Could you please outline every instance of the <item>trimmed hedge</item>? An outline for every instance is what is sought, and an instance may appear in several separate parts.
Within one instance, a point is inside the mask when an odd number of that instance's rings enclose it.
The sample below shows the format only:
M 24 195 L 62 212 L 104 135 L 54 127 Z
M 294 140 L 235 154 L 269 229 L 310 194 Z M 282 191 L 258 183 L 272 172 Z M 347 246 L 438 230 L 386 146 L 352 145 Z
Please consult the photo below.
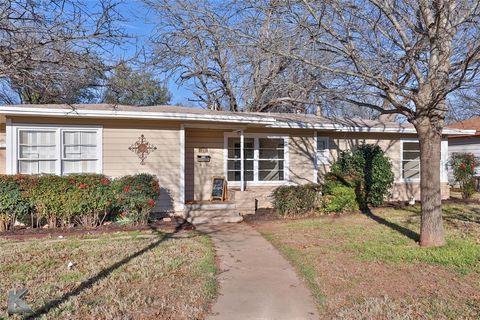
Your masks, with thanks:
M 291 216 L 301 215 L 314 212 L 318 209 L 319 203 L 321 186 L 314 184 L 306 184 L 308 185 L 288 186 L 281 186 L 275 189 L 272 194 L 273 205 L 277 212 L 282 215 Z
M 357 200 L 357 196 L 354 188 L 347 186 L 335 181 L 329 181 L 324 185 L 323 192 L 322 203 L 321 210 L 326 213 L 339 212 L 350 211 L 354 211 L 359 210 L 359 206 Z
M 146 223 L 160 193 L 159 183 L 155 176 L 147 174 L 141 174 L 123 177 L 113 180 L 103 175 L 89 174 L 64 176 L 44 175 L 40 176 L 4 175 L 0 176 L 0 230 L 6 230 L 11 229 L 15 221 L 26 221 L 29 215 L 34 227 L 34 220 L 37 227 L 46 223 L 50 228 L 61 227 L 81 226 L 94 227 L 102 224 L 107 218 L 114 219 L 119 215 L 126 215 L 134 224 Z

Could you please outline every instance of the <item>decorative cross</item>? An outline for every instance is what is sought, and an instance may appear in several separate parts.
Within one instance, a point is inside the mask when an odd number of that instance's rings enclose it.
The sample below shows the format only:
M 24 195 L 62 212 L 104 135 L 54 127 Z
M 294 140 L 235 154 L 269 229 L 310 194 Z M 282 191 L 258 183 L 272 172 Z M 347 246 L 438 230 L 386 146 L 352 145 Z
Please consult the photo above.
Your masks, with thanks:
M 158 148 L 154 146 L 149 143 L 145 138 L 143 134 L 142 134 L 137 141 L 128 148 L 128 149 L 137 154 L 137 155 L 141 160 L 140 164 L 143 165 L 145 164 L 145 160 L 149 154 L 157 149 Z

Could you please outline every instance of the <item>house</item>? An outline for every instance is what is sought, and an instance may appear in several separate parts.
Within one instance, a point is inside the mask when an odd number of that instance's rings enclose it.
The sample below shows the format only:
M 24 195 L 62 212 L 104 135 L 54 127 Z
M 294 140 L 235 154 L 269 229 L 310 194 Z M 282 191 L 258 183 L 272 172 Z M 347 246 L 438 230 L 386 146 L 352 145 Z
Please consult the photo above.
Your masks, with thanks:
M 15 174 L 66 174 L 86 172 L 102 173 L 112 177 L 143 172 L 157 174 L 163 191 L 156 210 L 163 211 L 208 210 L 210 205 L 201 202 L 210 199 L 213 176 L 224 176 L 228 182 L 230 203 L 224 204 L 223 210 L 251 212 L 254 202 L 258 208 L 268 206 L 270 192 L 279 185 L 317 182 L 330 166 L 341 150 L 351 149 L 362 143 L 371 143 L 380 145 L 392 161 L 395 174 L 395 184 L 392 191 L 392 200 L 406 200 L 419 197 L 419 184 L 420 172 L 419 147 L 414 128 L 410 125 L 375 121 L 347 119 L 330 119 L 314 115 L 261 113 L 236 113 L 170 106 L 141 107 L 100 104 L 83 105 L 10 105 L 0 107 L 0 173 Z M 448 151 L 448 135 L 471 134 L 471 130 L 444 129 L 442 148 L 442 160 L 446 162 Z M 442 166 L 442 197 L 447 198 L 449 194 L 446 166 Z
M 480 117 L 475 117 L 470 119 L 462 121 L 448 125 L 448 128 L 454 129 L 469 130 L 473 130 L 473 133 L 469 135 L 461 134 L 463 135 L 453 135 L 449 137 L 449 148 L 448 155 L 450 156 L 455 153 L 471 153 L 480 159 Z M 453 184 L 453 176 L 451 175 L 448 177 Z M 476 172 L 480 176 L 480 168 L 477 168 Z M 480 188 L 480 184 L 479 186 L 476 188 Z

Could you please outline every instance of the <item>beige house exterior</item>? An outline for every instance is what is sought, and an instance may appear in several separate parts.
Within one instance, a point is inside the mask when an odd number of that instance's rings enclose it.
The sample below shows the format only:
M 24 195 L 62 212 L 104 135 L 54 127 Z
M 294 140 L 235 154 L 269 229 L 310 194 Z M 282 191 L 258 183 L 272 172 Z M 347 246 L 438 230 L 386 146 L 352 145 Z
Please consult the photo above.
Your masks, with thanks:
M 65 174 L 87 172 L 101 173 L 113 177 L 138 173 L 150 173 L 158 176 L 161 186 L 161 195 L 157 207 L 157 211 L 180 212 L 185 210 L 186 204 L 210 199 L 213 176 L 223 176 L 227 179 L 231 200 L 255 202 L 257 207 L 268 207 L 270 203 L 269 195 L 275 187 L 287 184 L 318 183 L 341 151 L 351 149 L 363 143 L 377 144 L 384 150 L 392 162 L 395 174 L 395 184 L 391 192 L 391 200 L 403 200 L 419 199 L 419 155 L 415 131 L 411 126 L 394 123 L 382 123 L 375 121 L 329 119 L 312 115 L 255 113 L 234 113 L 168 106 L 146 107 L 101 105 L 20 105 L 0 107 L 0 174 Z M 442 168 L 442 198 L 449 197 L 448 177 L 446 169 L 446 161 L 448 153 L 448 134 L 471 134 L 469 130 L 445 129 L 442 147 L 442 158 L 445 164 Z M 142 164 L 138 154 L 128 148 L 142 137 L 155 149 L 147 155 Z

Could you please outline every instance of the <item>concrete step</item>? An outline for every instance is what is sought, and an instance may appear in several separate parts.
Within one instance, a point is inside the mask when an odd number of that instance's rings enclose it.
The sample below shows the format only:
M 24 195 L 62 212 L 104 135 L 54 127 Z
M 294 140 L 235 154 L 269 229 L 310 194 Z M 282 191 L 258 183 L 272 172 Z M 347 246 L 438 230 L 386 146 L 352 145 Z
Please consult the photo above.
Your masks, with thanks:
M 235 209 L 230 209 L 232 210 L 193 210 L 195 211 L 185 210 L 184 212 L 184 216 L 187 217 L 208 217 L 212 218 L 218 216 L 236 216 L 240 214 L 240 211 Z
M 208 211 L 209 210 L 228 210 L 235 209 L 237 205 L 233 202 L 226 202 L 224 203 L 204 203 L 186 204 L 185 206 L 185 210 L 193 211 L 196 210 Z
M 195 225 L 204 224 L 214 224 L 233 223 L 237 223 L 243 221 L 243 217 L 239 215 L 237 216 L 227 215 L 225 216 L 205 217 L 203 216 L 186 218 L 188 219 L 186 220 Z

